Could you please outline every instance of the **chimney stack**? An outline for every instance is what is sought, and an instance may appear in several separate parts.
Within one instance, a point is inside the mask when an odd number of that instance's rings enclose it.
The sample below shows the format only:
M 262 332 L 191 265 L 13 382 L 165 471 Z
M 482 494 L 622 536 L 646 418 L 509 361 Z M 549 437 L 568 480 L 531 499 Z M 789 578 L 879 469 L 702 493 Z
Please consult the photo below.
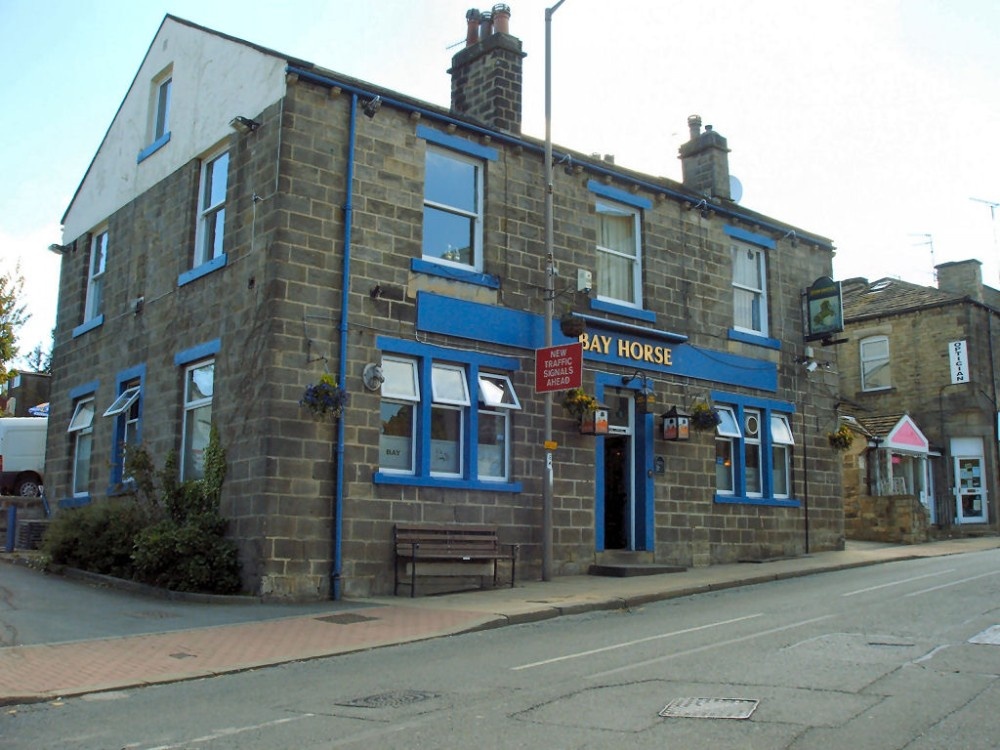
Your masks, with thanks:
M 509 34 L 510 7 L 504 4 L 496 4 L 491 11 L 482 12 L 471 8 L 466 14 L 467 27 L 466 46 L 454 55 L 449 72 L 452 78 L 451 110 L 454 114 L 469 117 L 495 129 L 516 134 L 520 134 L 522 111 L 522 61 L 526 54 L 522 52 L 520 40 Z
M 728 201 L 732 201 L 728 160 L 729 151 L 726 139 L 713 130 L 712 126 L 708 124 L 702 132 L 702 118 L 698 115 L 690 115 L 688 119 L 690 140 L 679 148 L 679 157 L 682 162 L 683 186 L 707 197 Z
M 937 273 L 937 284 L 940 291 L 966 296 L 978 302 L 983 302 L 983 288 L 981 262 L 974 259 L 944 263 L 934 266 Z

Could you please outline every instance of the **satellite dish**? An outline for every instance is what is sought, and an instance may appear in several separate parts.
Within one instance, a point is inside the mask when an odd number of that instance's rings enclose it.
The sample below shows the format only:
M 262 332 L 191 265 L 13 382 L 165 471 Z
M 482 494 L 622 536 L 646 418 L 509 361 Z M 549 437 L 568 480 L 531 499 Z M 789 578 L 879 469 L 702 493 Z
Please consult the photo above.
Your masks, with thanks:
M 737 177 L 730 175 L 729 182 L 730 180 L 730 190 L 731 198 L 734 202 L 738 202 L 742 199 L 743 189 L 742 184 Z

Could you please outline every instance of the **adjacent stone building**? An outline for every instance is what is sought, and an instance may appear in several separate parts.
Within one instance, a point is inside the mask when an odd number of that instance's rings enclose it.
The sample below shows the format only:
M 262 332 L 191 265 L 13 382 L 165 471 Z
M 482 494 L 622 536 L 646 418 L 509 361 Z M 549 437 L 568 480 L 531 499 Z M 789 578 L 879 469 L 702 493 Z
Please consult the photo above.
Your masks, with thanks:
M 584 573 L 605 561 L 690 566 L 769 558 L 838 547 L 844 541 L 838 454 L 828 449 L 824 431 L 836 422 L 834 374 L 804 372 L 801 294 L 814 279 L 832 275 L 830 240 L 742 207 L 730 195 L 727 140 L 694 115 L 680 153 L 683 181 L 655 177 L 558 146 L 554 149 L 552 264 L 546 253 L 543 142 L 520 133 L 522 43 L 509 33 L 507 8 L 497 6 L 490 23 L 470 10 L 467 46 L 451 59 L 452 107 L 438 107 L 167 15 L 63 219 L 64 243 L 52 389 L 47 481 L 61 511 L 128 491 L 122 452 L 140 440 L 159 461 L 176 450 L 183 479 L 198 477 L 210 424 L 217 425 L 230 462 L 222 509 L 241 552 L 245 588 L 263 596 L 297 599 L 390 592 L 393 586 L 392 528 L 398 521 L 494 525 L 505 542 L 519 544 L 518 577 L 539 578 L 549 543 L 555 575 Z M 579 422 L 560 407 L 565 391 L 557 392 L 548 447 L 543 389 L 576 376 L 582 362 L 582 388 L 600 403 L 608 432 L 595 434 L 592 415 Z M 566 336 L 553 324 L 553 346 L 582 344 L 558 354 L 556 372 L 536 373 L 535 351 L 545 343 L 549 303 L 586 323 L 583 335 Z M 299 401 L 326 374 L 350 395 L 340 417 L 316 419 Z M 679 429 L 665 439 L 663 411 L 684 422 L 697 404 L 712 405 L 720 423 L 704 431 Z M 551 527 L 542 513 L 547 456 L 552 456 Z
M 980 261 L 971 260 L 937 265 L 937 289 L 889 278 L 871 282 L 860 277 L 843 281 L 845 342 L 838 347 L 841 385 L 840 412 L 853 418 L 867 431 L 860 439 L 864 448 L 848 466 L 845 484 L 848 535 L 870 539 L 872 527 L 881 527 L 886 540 L 918 541 L 933 533 L 977 533 L 996 531 L 998 506 L 997 417 L 1000 311 L 1000 291 L 983 285 Z M 861 523 L 853 497 L 883 511 Z M 906 509 L 917 499 L 924 516 Z M 887 523 L 890 515 L 904 520 Z

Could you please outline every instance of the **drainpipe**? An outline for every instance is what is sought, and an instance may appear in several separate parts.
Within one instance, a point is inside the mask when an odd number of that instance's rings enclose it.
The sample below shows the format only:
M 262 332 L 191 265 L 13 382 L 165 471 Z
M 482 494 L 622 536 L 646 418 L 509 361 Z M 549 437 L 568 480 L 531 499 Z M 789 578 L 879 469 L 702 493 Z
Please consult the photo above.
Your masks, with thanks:
M 346 184 L 346 194 L 344 207 L 344 240 L 338 369 L 337 382 L 340 387 L 345 387 L 347 370 L 348 320 L 352 236 L 353 190 L 358 94 L 351 95 L 349 127 L 348 158 L 345 180 Z M 343 415 L 336 420 L 335 494 L 334 498 L 332 536 L 332 558 L 329 587 L 331 600 L 341 600 L 341 591 L 344 470 L 344 441 L 345 429 Z

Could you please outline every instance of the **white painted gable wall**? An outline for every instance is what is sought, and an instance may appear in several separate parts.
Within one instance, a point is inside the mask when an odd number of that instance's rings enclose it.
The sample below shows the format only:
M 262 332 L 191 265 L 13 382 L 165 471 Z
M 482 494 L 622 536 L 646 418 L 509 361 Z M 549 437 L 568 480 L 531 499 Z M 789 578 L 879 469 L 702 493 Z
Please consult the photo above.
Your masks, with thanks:
M 225 39 L 167 18 L 160 28 L 65 217 L 62 241 L 69 242 L 104 222 L 111 214 L 191 160 L 206 154 L 232 134 L 229 122 L 236 115 L 253 117 L 284 95 L 286 60 L 232 40 Z M 152 82 L 157 75 L 172 63 L 172 97 L 169 120 L 170 142 L 138 164 L 137 154 L 151 143 Z

